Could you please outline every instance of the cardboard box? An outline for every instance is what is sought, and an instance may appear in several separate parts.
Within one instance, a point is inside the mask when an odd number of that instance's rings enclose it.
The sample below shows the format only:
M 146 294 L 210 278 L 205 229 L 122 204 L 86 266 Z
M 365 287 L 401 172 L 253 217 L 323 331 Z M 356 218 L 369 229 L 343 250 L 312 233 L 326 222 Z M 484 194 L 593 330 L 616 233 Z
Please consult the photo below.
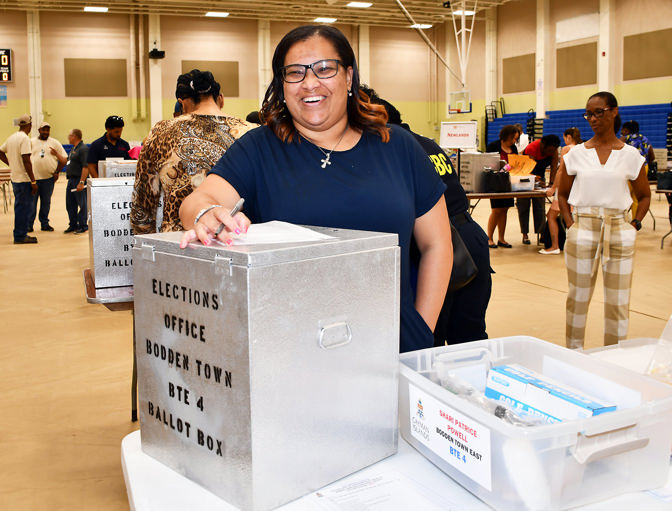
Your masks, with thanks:
M 576 389 L 535 372 L 516 364 L 495 366 L 489 370 L 486 386 L 485 397 L 503 402 L 530 415 L 540 417 L 547 422 L 552 423 L 588 417 L 616 410 L 615 405 L 600 400 Z

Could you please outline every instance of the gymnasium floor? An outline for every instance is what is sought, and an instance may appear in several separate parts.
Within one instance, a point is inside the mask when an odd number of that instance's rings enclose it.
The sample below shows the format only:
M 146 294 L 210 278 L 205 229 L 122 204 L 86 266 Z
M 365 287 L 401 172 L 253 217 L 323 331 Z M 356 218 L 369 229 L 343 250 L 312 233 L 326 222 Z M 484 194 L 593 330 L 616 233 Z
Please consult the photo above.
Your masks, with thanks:
M 130 422 L 130 389 L 132 350 L 132 317 L 130 312 L 110 312 L 104 306 L 87 304 L 81 271 L 89 266 L 88 235 L 62 234 L 68 223 L 64 204 L 65 180 L 62 176 L 56 184 L 50 218 L 56 232 L 36 232 L 38 245 L 12 245 L 13 210 L 0 214 L 0 275 L 2 280 L 0 374 L 0 482 L 0 510 L 70 510 L 74 509 L 125 510 L 128 506 L 120 459 L 120 441 L 139 426 Z M 537 255 L 538 247 L 521 245 L 516 210 L 509 210 L 507 238 L 514 248 L 492 250 L 493 292 L 487 318 L 489 337 L 531 335 L 559 344 L 564 344 L 564 312 L 567 284 L 563 257 Z M 669 291 L 672 286 L 672 236 L 668 237 L 664 250 L 660 249 L 660 237 L 670 228 L 667 218 L 668 205 L 664 198 L 653 193 L 652 210 L 658 223 L 655 233 L 648 215 L 638 239 L 630 318 L 630 337 L 658 337 L 672 311 Z M 602 341 L 602 300 L 601 276 L 590 308 L 586 347 L 598 347 Z M 488 201 L 481 201 L 473 216 L 484 227 L 490 211 Z

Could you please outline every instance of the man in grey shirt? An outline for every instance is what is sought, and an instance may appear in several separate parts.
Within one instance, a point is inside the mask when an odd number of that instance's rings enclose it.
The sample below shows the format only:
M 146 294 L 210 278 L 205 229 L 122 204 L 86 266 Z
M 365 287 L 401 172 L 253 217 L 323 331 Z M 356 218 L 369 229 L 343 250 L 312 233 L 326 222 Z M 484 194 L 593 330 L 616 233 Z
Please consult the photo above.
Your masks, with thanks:
M 84 233 L 88 229 L 87 220 L 87 195 L 84 187 L 88 173 L 87 163 L 88 155 L 88 147 L 82 140 L 82 132 L 78 129 L 72 129 L 68 135 L 69 143 L 73 145 L 72 149 L 67 160 L 67 164 L 66 175 L 67 179 L 66 194 L 66 208 L 69 219 L 69 226 L 64 232 Z

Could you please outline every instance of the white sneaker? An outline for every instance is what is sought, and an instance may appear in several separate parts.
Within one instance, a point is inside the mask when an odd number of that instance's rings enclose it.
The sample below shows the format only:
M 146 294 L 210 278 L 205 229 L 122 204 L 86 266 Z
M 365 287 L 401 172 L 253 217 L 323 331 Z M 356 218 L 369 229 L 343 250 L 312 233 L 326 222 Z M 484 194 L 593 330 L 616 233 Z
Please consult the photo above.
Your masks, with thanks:
M 543 255 L 557 255 L 561 252 L 559 248 L 554 250 L 549 250 L 543 249 L 539 250 L 539 253 Z

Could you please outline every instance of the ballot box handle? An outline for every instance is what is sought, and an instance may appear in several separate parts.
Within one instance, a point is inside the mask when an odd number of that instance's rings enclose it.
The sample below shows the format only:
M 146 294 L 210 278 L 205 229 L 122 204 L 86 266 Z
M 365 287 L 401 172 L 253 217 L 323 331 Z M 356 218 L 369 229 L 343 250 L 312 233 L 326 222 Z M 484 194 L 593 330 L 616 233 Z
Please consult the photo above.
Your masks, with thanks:
M 320 327 L 318 335 L 318 343 L 321 348 L 326 350 L 333 349 L 344 346 L 350 343 L 352 339 L 352 330 L 348 323 L 343 321 L 323 325 Z

